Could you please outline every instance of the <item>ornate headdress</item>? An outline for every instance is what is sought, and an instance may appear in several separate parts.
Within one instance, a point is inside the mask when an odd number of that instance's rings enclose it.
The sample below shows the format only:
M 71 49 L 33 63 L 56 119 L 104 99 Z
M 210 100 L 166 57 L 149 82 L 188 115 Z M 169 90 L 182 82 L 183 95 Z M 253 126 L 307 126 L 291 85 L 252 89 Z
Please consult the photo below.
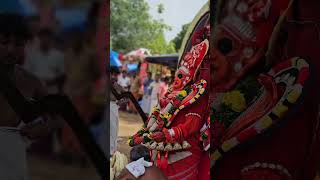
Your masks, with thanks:
M 186 53 L 185 54 L 183 59 L 181 60 L 179 70 L 184 71 L 186 75 L 186 79 L 183 82 L 184 85 L 189 83 L 195 76 L 200 66 L 204 59 L 204 58 L 208 51 L 209 45 L 209 41 L 206 39 L 200 43 L 192 47 L 191 51 Z
M 182 89 L 185 86 L 196 79 L 197 73 L 203 62 L 204 61 L 209 49 L 209 37 L 210 33 L 209 18 L 209 12 L 199 17 L 198 24 L 195 24 L 190 35 L 186 35 L 186 39 L 184 40 L 183 51 L 179 62 L 177 71 L 175 76 L 175 80 L 173 85 L 173 89 L 178 90 Z

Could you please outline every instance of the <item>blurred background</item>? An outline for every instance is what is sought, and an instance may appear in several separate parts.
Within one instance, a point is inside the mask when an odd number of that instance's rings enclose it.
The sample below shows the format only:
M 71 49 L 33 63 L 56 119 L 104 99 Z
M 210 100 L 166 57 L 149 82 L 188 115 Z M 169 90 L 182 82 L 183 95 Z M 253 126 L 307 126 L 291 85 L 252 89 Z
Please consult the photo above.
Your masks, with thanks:
M 106 31 L 99 29 L 102 25 L 106 30 L 106 23 L 107 5 L 105 1 L 91 0 L 93 1 L 81 0 L 1 0 L 0 12 L 9 12 L 23 15 L 27 20 L 33 36 L 32 40 L 28 44 L 25 50 L 25 58 L 21 65 L 25 67 L 28 71 L 32 72 L 44 83 L 50 94 L 66 94 L 71 99 L 82 118 L 103 150 L 107 152 L 107 145 L 108 139 L 106 118 L 104 114 L 106 111 L 105 102 L 106 62 L 107 46 Z M 54 134 L 38 142 L 33 143 L 28 149 L 28 160 L 29 180 L 35 180 L 90 179 L 90 180 L 99 179 L 98 174 L 92 166 L 69 126 L 66 124 Z

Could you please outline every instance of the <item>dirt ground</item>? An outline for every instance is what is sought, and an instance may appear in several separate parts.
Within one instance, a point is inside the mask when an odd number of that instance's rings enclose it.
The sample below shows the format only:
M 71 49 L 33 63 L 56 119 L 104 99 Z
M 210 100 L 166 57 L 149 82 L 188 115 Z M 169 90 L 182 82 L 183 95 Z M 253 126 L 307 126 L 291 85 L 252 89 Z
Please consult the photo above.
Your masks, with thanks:
M 137 132 L 142 125 L 143 125 L 142 120 L 139 115 L 131 113 L 124 112 L 120 111 L 119 114 L 120 118 L 119 121 L 119 125 L 118 144 L 118 151 L 125 154 L 129 157 L 129 153 L 131 149 L 129 145 L 128 147 L 127 141 L 129 136 L 130 136 Z

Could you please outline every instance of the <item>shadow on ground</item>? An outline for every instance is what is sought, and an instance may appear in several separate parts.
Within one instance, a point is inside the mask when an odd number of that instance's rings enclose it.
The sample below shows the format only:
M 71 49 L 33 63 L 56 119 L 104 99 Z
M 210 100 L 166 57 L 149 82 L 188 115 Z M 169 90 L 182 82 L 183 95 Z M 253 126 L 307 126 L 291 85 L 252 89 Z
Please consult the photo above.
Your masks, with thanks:
M 136 114 L 132 113 L 129 113 L 121 111 L 119 113 L 119 124 L 118 143 L 118 151 L 127 155 L 127 157 L 129 157 L 129 153 L 131 149 L 129 145 L 127 143 L 129 135 L 130 136 L 137 132 L 142 126 L 143 124 L 143 122 L 140 116 Z

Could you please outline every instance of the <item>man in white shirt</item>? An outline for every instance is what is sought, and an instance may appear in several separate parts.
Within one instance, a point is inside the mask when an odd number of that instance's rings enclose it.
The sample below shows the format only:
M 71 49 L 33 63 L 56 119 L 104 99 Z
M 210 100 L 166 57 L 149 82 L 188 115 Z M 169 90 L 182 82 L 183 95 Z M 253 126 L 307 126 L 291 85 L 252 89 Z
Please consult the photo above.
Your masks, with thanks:
M 60 93 L 61 81 L 64 75 L 64 54 L 57 49 L 53 47 L 54 33 L 49 29 L 44 28 L 40 30 L 37 34 L 37 38 L 38 42 L 37 46 L 33 46 L 32 48 L 27 49 L 26 53 L 26 57 L 24 67 L 27 71 L 32 72 L 36 77 L 40 79 L 40 80 L 47 90 L 48 94 L 56 94 Z M 53 149 L 54 153 L 58 153 L 60 150 L 60 143 L 58 140 L 58 136 L 56 132 L 53 135 Z M 43 140 L 44 143 L 47 139 Z
M 123 71 L 118 77 L 118 79 L 117 83 L 126 91 L 128 91 L 130 86 L 130 78 L 128 77 L 127 72 Z
M 40 43 L 38 48 L 34 48 L 28 51 L 26 55 L 25 69 L 30 72 L 31 72 L 41 80 L 45 84 L 47 88 L 49 93 L 53 94 L 58 93 L 58 89 L 59 81 L 64 74 L 64 56 L 62 52 L 53 47 L 53 39 L 54 33 L 49 29 L 42 29 L 38 34 Z

